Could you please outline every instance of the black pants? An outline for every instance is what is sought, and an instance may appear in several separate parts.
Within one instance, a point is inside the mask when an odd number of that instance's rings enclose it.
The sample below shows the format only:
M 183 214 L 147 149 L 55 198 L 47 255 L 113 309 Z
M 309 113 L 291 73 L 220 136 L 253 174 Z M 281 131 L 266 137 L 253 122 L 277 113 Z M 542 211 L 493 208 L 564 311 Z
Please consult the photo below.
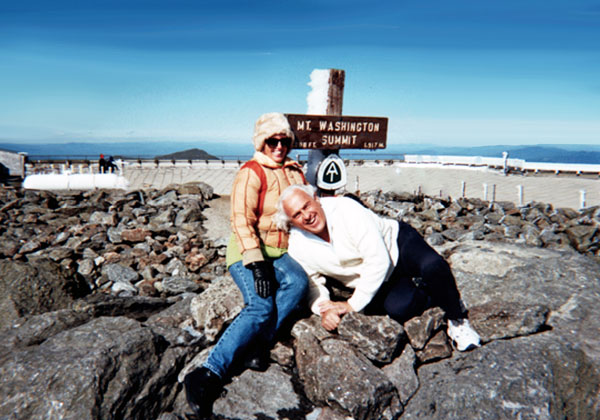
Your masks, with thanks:
M 418 232 L 407 223 L 399 222 L 399 232 L 397 241 L 399 250 L 399 255 L 396 267 L 391 276 L 381 287 L 366 309 L 366 313 L 380 313 L 387 314 L 397 321 L 402 322 L 419 315 L 427 308 L 438 306 L 442 308 L 449 319 L 457 319 L 465 316 L 460 300 L 460 295 L 450 268 L 448 264 L 424 239 Z

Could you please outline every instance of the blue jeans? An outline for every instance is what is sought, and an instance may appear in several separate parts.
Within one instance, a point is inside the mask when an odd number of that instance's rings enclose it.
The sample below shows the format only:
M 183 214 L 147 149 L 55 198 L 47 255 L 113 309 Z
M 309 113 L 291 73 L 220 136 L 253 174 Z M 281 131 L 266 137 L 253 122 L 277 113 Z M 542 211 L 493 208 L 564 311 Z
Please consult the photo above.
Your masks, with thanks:
M 210 353 L 204 366 L 222 378 L 226 375 L 229 368 L 236 357 L 243 353 L 248 346 L 254 339 L 261 338 L 269 344 L 282 323 L 291 312 L 298 307 L 308 288 L 308 279 L 302 267 L 286 253 L 280 258 L 273 260 L 273 264 L 278 287 L 274 296 L 263 298 L 256 293 L 253 274 L 251 270 L 243 266 L 241 261 L 231 265 L 229 270 L 233 278 L 243 295 L 245 306 L 240 313 L 228 327 Z

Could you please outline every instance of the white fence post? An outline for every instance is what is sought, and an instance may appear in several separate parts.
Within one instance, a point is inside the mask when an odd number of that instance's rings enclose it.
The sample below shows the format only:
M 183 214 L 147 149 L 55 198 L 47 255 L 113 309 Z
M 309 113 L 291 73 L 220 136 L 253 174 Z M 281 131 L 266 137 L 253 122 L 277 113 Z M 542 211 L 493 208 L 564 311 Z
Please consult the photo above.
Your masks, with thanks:
M 461 197 L 465 197 L 466 186 L 466 182 L 464 181 L 462 181 L 461 184 Z
M 580 190 L 580 209 L 584 209 L 586 206 L 586 191 L 584 190 Z
M 483 200 L 486 201 L 487 201 L 488 193 L 488 187 L 487 183 L 483 183 Z
M 518 191 L 518 200 L 519 206 L 523 206 L 523 187 L 522 185 L 518 185 L 517 187 Z

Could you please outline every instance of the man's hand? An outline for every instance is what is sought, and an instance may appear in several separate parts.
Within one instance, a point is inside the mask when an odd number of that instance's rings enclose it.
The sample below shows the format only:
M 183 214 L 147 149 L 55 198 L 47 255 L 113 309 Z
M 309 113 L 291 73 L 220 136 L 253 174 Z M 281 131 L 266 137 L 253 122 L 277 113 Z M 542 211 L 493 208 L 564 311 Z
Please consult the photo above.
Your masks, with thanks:
M 329 310 L 321 313 L 321 324 L 327 331 L 331 331 L 335 330 L 341 321 L 341 317 L 333 310 Z
M 322 327 L 329 331 L 335 330 L 341 321 L 341 317 L 345 314 L 353 311 L 352 307 L 346 302 L 335 302 L 329 300 L 319 303 L 319 309 L 321 317 Z

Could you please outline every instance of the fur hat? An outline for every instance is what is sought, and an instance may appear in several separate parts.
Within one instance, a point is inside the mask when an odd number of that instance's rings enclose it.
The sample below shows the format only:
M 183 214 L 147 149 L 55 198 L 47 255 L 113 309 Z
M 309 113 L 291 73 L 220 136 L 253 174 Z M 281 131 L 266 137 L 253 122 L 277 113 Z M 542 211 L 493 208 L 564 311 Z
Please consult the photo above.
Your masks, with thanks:
M 274 112 L 264 114 L 259 117 L 255 124 L 253 139 L 254 146 L 256 151 L 262 151 L 264 146 L 265 140 L 277 134 L 283 134 L 292 139 L 292 144 L 293 146 L 294 135 L 287 119 L 282 113 Z

